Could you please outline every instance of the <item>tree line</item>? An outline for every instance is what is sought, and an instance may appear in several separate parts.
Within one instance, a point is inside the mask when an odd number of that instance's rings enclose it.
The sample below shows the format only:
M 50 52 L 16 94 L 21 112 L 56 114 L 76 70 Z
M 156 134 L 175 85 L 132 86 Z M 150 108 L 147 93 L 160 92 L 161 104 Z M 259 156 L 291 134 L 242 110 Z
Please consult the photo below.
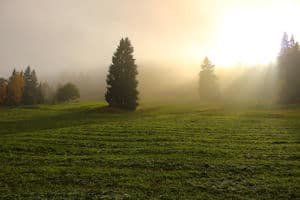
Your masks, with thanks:
M 284 33 L 281 43 L 281 49 L 278 56 L 277 61 L 277 67 L 278 73 L 277 80 L 278 88 L 277 93 L 276 102 L 282 104 L 289 104 L 300 103 L 300 52 L 299 43 L 294 40 L 293 34 L 290 38 L 287 33 Z M 201 71 L 199 75 L 199 90 L 200 98 L 205 101 L 217 101 L 221 99 L 221 95 L 217 80 L 217 77 L 214 72 L 215 67 L 206 56 L 201 67 Z
M 134 58 L 133 57 L 133 48 L 128 38 L 122 39 L 121 40 L 117 49 L 113 56 L 107 77 L 107 91 L 105 97 L 110 107 L 126 108 L 124 109 L 135 110 L 138 105 L 138 94 L 137 87 L 138 83 L 136 77 L 138 73 Z M 278 83 L 277 102 L 285 104 L 300 103 L 300 52 L 299 43 L 295 41 L 293 36 L 289 37 L 285 32 L 281 44 L 281 50 L 279 54 L 277 63 L 278 73 L 277 81 Z M 199 74 L 199 95 L 202 102 L 217 102 L 222 100 L 222 96 L 215 71 L 215 66 L 206 56 L 201 66 L 201 70 Z
M 14 70 L 12 74 L 8 80 L 0 79 L 0 105 L 30 105 L 52 101 L 53 102 L 62 102 L 76 99 L 80 96 L 77 88 L 73 83 L 68 83 L 58 88 L 56 92 L 52 92 L 49 86 L 45 83 L 39 83 L 35 71 L 27 67 L 24 73 Z M 112 64 L 110 65 L 106 81 L 107 85 L 107 89 L 105 95 L 105 99 L 110 107 L 131 110 L 135 110 L 138 105 L 138 84 L 137 77 L 138 73 L 137 66 L 133 55 L 134 49 L 128 38 L 122 38 L 117 48 L 112 57 Z M 295 41 L 293 36 L 289 37 L 285 32 L 281 44 L 281 50 L 278 57 L 278 83 L 279 87 L 278 96 L 278 102 L 286 104 L 300 102 L 300 52 L 299 43 Z M 199 91 L 200 99 L 205 102 L 220 101 L 222 97 L 219 86 L 217 77 L 215 73 L 215 66 L 206 56 L 201 66 L 201 70 L 199 74 Z
M 300 52 L 299 43 L 295 41 L 293 36 L 289 37 L 285 32 L 281 44 L 281 49 L 280 53 L 278 57 L 279 82 L 279 102 L 283 104 L 296 103 L 300 103 Z
M 45 103 L 49 103 L 62 102 L 72 100 L 80 97 L 79 91 L 75 85 L 71 83 L 66 84 L 58 87 L 56 91 L 55 91 L 46 83 L 39 82 L 35 70 L 31 70 L 30 65 L 23 71 L 18 71 L 14 69 L 11 75 L 8 79 L 0 78 L 0 105 L 12 106 L 27 105 L 33 105 Z

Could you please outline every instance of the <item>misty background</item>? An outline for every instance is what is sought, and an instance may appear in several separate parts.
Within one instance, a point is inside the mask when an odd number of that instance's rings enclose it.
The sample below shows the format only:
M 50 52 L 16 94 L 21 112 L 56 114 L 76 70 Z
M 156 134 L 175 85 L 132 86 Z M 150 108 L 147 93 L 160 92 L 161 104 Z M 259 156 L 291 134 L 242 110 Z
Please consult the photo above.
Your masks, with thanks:
M 138 67 L 139 88 L 141 101 L 170 100 L 196 100 L 198 96 L 198 77 L 201 62 L 206 55 L 219 55 L 223 52 L 214 52 L 215 44 L 218 39 L 218 33 L 222 20 L 230 10 L 257 7 L 265 8 L 272 5 L 277 6 L 284 2 L 293 6 L 298 5 L 297 1 L 249 0 L 238 1 L 234 0 L 130 0 L 126 1 L 120 0 L 53 0 L 49 1 L 43 0 L 0 0 L 0 77 L 8 77 L 14 68 L 21 70 L 29 65 L 37 71 L 40 81 L 46 81 L 55 86 L 69 81 L 73 82 L 79 87 L 82 99 L 95 100 L 103 99 L 106 85 L 105 80 L 112 55 L 121 37 L 129 37 L 135 49 L 135 56 Z M 243 101 L 261 101 L 270 100 L 276 91 L 276 84 L 272 84 L 276 78 L 276 58 L 268 63 L 262 64 L 249 64 L 238 61 L 229 65 L 219 61 L 212 56 L 211 60 L 216 66 L 216 72 L 224 98 L 232 98 Z M 279 48 L 274 51 L 279 51 L 281 35 L 285 31 L 293 31 L 286 27 L 282 27 L 282 32 L 274 33 L 275 37 L 279 39 L 273 43 Z M 295 38 L 299 39 L 300 32 L 294 31 Z M 261 95 L 263 90 L 268 92 Z M 290 18 L 294 18 L 293 11 Z M 245 36 L 245 40 L 252 36 Z

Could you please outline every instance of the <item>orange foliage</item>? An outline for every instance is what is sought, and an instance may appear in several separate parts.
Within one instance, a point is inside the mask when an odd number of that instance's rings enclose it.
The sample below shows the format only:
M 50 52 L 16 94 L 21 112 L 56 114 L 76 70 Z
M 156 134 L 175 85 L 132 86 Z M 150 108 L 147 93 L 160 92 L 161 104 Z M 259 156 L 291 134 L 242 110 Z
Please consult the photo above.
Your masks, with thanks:
M 23 93 L 24 83 L 23 73 L 21 72 L 17 72 L 15 70 L 9 80 L 8 85 L 8 103 L 11 105 L 20 105 L 22 102 Z

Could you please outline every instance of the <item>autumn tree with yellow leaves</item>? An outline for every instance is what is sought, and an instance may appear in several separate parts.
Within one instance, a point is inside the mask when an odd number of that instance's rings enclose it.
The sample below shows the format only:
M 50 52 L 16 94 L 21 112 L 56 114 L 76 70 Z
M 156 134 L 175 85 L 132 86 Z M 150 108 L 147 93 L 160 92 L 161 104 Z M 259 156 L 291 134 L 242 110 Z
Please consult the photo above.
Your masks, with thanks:
M 7 89 L 8 97 L 8 104 L 11 105 L 18 105 L 22 104 L 23 92 L 24 87 L 24 83 L 23 72 L 18 72 L 15 70 L 14 70 L 8 82 L 8 91 Z

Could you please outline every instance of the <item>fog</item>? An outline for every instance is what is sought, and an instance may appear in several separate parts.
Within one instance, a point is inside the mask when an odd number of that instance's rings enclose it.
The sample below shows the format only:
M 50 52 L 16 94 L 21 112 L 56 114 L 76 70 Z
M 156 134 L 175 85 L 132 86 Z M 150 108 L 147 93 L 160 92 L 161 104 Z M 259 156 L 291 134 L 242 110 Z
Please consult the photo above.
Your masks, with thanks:
M 198 76 L 203 58 L 208 55 L 216 65 L 216 72 L 224 100 L 231 99 L 242 101 L 260 102 L 265 100 L 272 101 L 276 90 L 276 56 L 272 61 L 261 64 L 241 64 L 240 60 L 231 60 L 230 64 L 223 59 L 229 50 L 225 48 L 219 51 L 215 50 L 220 37 L 218 32 L 225 16 L 233 10 L 244 8 L 264 8 L 285 5 L 292 6 L 296 11 L 299 6 L 299 2 L 295 0 L 284 1 L 260 0 L 246 0 L 242 1 L 228 0 L 125 0 L 84 0 L 0 0 L 0 77 L 8 77 L 14 67 L 20 70 L 29 65 L 36 70 L 41 81 L 46 81 L 55 87 L 59 84 L 70 81 L 75 83 L 80 89 L 82 99 L 93 100 L 103 99 L 107 71 L 111 61 L 112 54 L 122 37 L 129 37 L 135 49 L 135 56 L 139 72 L 139 88 L 141 101 L 198 101 Z M 282 26 L 274 35 L 279 39 L 273 42 L 279 45 L 283 29 L 294 33 L 295 37 L 300 39 L 300 30 Z M 291 19 L 291 25 L 296 14 L 292 12 L 287 12 L 292 16 L 285 16 Z M 272 52 L 280 50 L 272 48 Z
M 153 63 L 138 66 L 139 71 L 138 78 L 139 84 L 138 88 L 140 93 L 139 98 L 141 103 L 155 102 L 166 103 L 188 103 L 202 102 L 199 96 L 199 80 L 200 64 L 188 70 L 179 70 L 185 66 L 168 66 Z M 234 103 L 269 104 L 276 101 L 277 87 L 277 68 L 276 63 L 273 64 L 252 66 L 238 65 L 226 68 L 215 66 L 215 70 L 220 88 L 222 97 L 221 101 L 225 103 Z M 106 76 L 107 70 L 104 66 L 102 69 L 97 68 L 84 72 L 68 72 L 62 73 L 58 76 L 51 79 L 48 77 L 47 81 L 54 85 L 62 84 L 70 81 L 76 84 L 79 88 L 81 92 L 81 100 L 104 100 L 105 89 L 106 85 Z

